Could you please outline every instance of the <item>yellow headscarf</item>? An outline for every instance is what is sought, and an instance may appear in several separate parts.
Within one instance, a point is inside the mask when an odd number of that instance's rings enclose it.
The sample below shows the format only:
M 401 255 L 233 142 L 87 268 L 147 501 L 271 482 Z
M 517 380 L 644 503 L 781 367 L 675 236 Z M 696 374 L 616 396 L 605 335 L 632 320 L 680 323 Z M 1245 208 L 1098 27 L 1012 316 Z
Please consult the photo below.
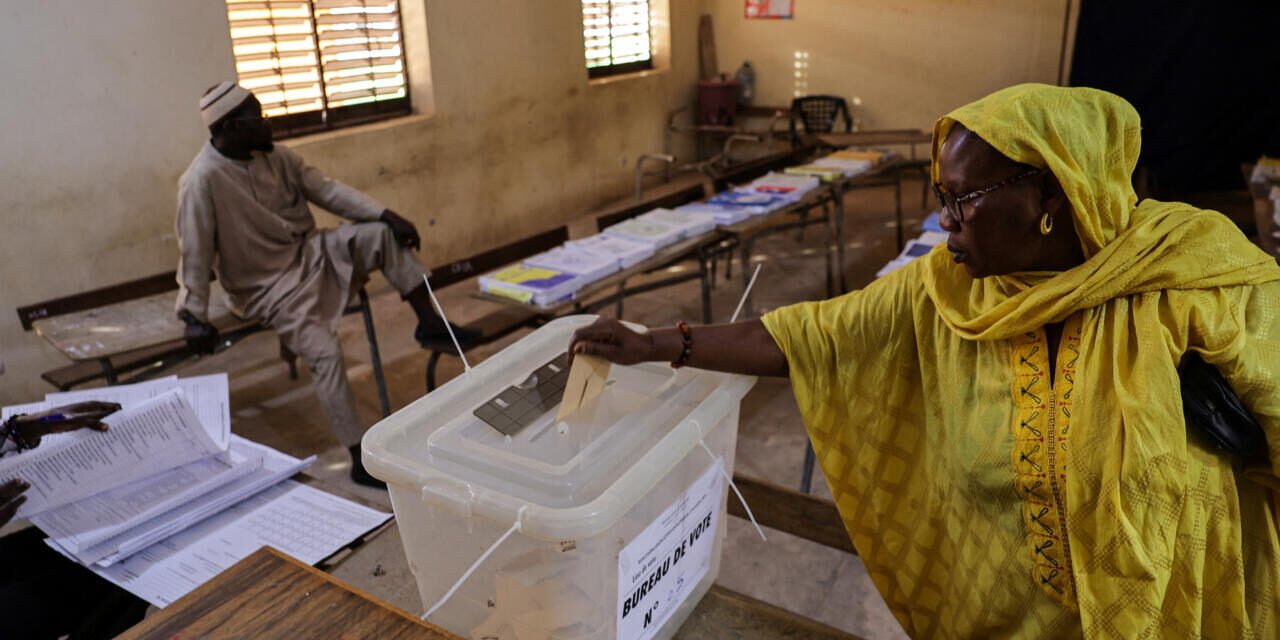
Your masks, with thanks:
M 1280 550 L 1272 507 L 1261 487 L 1237 483 L 1229 460 L 1189 441 L 1178 395 L 1177 356 L 1192 349 L 1220 368 L 1268 432 L 1273 475 L 1280 465 L 1280 268 L 1220 214 L 1180 204 L 1137 200 L 1130 181 L 1141 147 L 1137 112 L 1121 98 L 1103 91 L 1029 84 L 1008 88 L 950 113 L 935 124 L 934 177 L 938 146 L 959 122 L 1012 160 L 1052 171 L 1068 197 L 1086 261 L 1065 273 L 1020 273 L 974 280 L 940 248 L 901 271 L 842 298 L 778 309 L 762 319 L 790 362 L 793 390 L 843 519 L 881 593 L 910 633 L 948 637 L 998 633 L 1025 636 L 1083 632 L 1086 637 L 1246 637 L 1258 630 L 1280 630 Z M 1063 609 L 1024 585 L 1034 581 L 1027 561 L 1010 550 L 1032 525 L 1018 512 L 1011 449 L 1018 426 L 1011 407 L 1017 395 L 1011 354 L 1046 325 L 1066 321 L 1073 327 L 1074 370 L 1062 399 L 1070 401 L 1070 450 L 1065 452 L 1065 514 L 1075 595 Z

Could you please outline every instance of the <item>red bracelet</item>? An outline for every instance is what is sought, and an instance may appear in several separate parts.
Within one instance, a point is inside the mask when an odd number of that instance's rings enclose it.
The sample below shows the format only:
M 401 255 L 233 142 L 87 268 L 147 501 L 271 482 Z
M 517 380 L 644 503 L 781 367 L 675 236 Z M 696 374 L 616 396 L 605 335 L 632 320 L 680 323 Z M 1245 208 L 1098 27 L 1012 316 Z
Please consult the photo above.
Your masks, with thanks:
M 680 356 L 670 365 L 674 368 L 679 368 L 686 365 L 691 355 L 692 349 L 692 332 L 690 327 L 685 321 L 681 321 L 675 326 L 682 336 L 682 350 Z

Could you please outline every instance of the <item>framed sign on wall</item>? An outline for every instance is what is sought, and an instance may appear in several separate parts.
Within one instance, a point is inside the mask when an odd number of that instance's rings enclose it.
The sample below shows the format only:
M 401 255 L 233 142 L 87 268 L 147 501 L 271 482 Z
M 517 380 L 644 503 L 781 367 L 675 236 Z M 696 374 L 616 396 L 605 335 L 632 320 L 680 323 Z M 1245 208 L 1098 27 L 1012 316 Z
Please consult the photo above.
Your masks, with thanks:
M 792 19 L 794 12 L 794 0 L 745 0 L 745 19 Z

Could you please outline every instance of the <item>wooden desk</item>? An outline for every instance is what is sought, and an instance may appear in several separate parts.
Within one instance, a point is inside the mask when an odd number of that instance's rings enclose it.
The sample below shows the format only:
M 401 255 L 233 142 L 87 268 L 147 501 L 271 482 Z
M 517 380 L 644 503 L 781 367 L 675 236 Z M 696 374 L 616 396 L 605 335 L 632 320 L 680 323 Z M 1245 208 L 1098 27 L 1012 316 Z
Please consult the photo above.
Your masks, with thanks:
M 425 622 L 324 573 L 269 548 L 264 547 L 173 604 L 148 618 L 119 637 L 128 640 L 194 638 L 286 638 L 290 639 L 369 638 L 404 640 L 463 640 L 457 636 Z
M 931 143 L 932 139 L 932 132 L 916 129 L 902 129 L 900 130 L 872 130 L 843 133 L 816 134 L 816 139 L 821 144 L 832 147 L 869 146 L 910 145 L 911 149 L 910 159 L 916 159 L 915 145 Z

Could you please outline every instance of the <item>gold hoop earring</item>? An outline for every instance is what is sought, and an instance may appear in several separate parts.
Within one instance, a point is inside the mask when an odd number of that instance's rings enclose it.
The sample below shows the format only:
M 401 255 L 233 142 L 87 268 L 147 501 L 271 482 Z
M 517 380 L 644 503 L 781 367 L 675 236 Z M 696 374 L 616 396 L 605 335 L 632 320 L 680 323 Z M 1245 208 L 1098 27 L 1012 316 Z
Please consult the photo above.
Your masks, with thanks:
M 1053 226 L 1053 220 L 1049 213 L 1045 212 L 1040 221 L 1040 231 L 1042 235 L 1047 236 L 1052 232 Z

